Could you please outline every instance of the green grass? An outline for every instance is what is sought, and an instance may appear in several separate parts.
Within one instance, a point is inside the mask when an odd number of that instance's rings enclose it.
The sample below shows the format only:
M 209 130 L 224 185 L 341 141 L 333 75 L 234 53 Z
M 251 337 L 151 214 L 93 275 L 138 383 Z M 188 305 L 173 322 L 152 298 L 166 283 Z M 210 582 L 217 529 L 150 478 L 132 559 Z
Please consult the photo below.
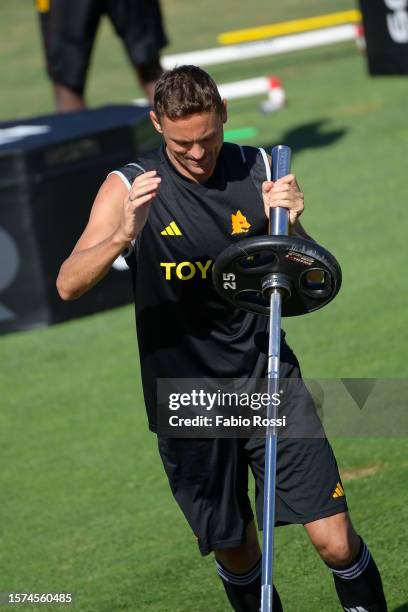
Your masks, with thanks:
M 200 559 L 194 539 L 171 496 L 152 436 L 147 430 L 139 374 L 132 306 L 46 329 L 1 337 L 0 488 L 0 590 L 74 591 L 80 612 L 106 611 L 187 612 L 223 612 L 227 607 L 210 558 Z M 406 119 L 406 81 L 402 78 L 368 78 L 363 59 L 350 44 L 214 67 L 211 71 L 220 83 L 274 72 L 283 78 L 289 105 L 278 113 L 265 116 L 257 112 L 261 97 L 231 102 L 228 129 L 255 128 L 259 135 L 244 143 L 269 146 L 284 141 L 294 148 L 293 168 L 306 195 L 305 226 L 314 237 L 334 252 L 343 267 L 344 286 L 332 305 L 307 317 L 284 321 L 290 343 L 299 355 L 305 377 L 407 377 L 406 329 L 406 246 L 407 220 L 405 162 L 408 139 Z M 333 441 L 340 467 L 345 471 L 348 500 L 357 529 L 366 538 L 381 568 L 392 612 L 407 610 L 407 554 L 402 543 L 407 534 L 407 443 L 405 439 L 342 440 Z M 249 17 L 244 1 L 231 2 L 168 0 L 164 5 L 173 52 L 215 46 L 217 32 L 353 7 L 353 2 L 293 1 L 281 3 L 259 0 Z M 3 95 L 0 101 L 1 119 L 52 111 L 52 101 L 41 58 L 38 33 L 31 3 L 15 0 L 0 6 Z M 277 582 L 287 612 L 325 612 L 338 609 L 330 576 L 308 543 L 302 528 L 290 527 L 277 530 Z M 131 99 L 138 94 L 118 42 L 105 23 L 97 45 L 89 83 L 89 100 L 92 105 Z M 358 470 L 372 467 L 378 471 L 364 476 Z
M 128 307 L 45 330 L 3 337 L 1 346 L 4 365 L 0 380 L 3 396 L 9 398 L 0 416 L 2 462 L 1 489 L 3 493 L 1 512 L 0 560 L 2 589 L 71 590 L 76 593 L 78 610 L 144 610 L 154 612 L 173 610 L 204 612 L 210 608 L 218 612 L 225 610 L 225 603 L 210 559 L 200 560 L 194 539 L 171 497 L 155 447 L 154 435 L 147 433 L 140 386 L 137 376 L 137 350 L 128 332 L 132 325 L 132 309 Z M 405 602 L 404 578 L 407 556 L 398 544 L 402 537 L 405 508 L 408 501 L 405 483 L 407 465 L 405 440 L 339 440 L 334 444 L 340 464 L 349 476 L 346 481 L 349 504 L 357 527 L 367 540 L 383 571 L 392 610 Z M 305 612 L 337 609 L 330 576 L 311 548 L 301 527 L 288 527 L 277 531 L 277 583 L 288 611 L 297 609 L 299 599 Z M 355 470 L 379 465 L 378 473 L 348 481 Z

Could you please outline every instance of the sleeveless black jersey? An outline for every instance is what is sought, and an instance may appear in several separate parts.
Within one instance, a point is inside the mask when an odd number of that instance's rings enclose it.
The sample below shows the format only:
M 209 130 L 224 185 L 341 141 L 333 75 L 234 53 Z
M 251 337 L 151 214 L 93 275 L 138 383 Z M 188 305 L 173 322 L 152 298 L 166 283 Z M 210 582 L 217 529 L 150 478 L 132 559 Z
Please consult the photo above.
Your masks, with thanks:
M 162 180 L 158 193 L 151 206 L 147 222 L 134 244 L 127 261 L 132 273 L 137 331 L 143 388 L 150 429 L 156 432 L 157 378 L 230 378 L 265 377 L 267 365 L 267 317 L 246 312 L 224 302 L 215 291 L 212 282 L 212 265 L 218 254 L 232 243 L 248 237 L 267 233 L 267 224 L 260 185 L 266 179 L 269 166 L 265 152 L 259 149 L 223 143 L 213 175 L 206 184 L 192 182 L 178 172 L 168 158 L 164 147 L 116 171 L 129 188 L 136 177 L 143 172 L 155 169 Z

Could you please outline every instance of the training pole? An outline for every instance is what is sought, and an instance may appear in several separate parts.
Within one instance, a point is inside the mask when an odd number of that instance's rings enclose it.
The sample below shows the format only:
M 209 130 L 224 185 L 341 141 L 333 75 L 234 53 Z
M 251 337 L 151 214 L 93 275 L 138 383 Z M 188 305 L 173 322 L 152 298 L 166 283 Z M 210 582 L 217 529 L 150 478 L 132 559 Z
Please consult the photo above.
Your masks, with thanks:
M 272 612 L 273 606 L 273 572 L 274 550 L 275 502 L 277 449 L 277 426 L 268 426 L 266 431 L 263 522 L 262 582 L 261 597 L 261 612 Z M 276 402 L 271 399 L 279 393 L 281 327 L 282 291 L 278 286 L 271 290 L 270 301 L 269 331 L 268 366 L 267 379 L 269 400 L 267 410 L 268 423 L 277 418 L 278 410 Z M 272 151 L 272 181 L 288 174 L 290 170 L 290 148 L 283 146 L 277 146 Z M 275 208 L 270 211 L 269 235 L 288 235 L 288 214 L 286 210 L 281 208 Z

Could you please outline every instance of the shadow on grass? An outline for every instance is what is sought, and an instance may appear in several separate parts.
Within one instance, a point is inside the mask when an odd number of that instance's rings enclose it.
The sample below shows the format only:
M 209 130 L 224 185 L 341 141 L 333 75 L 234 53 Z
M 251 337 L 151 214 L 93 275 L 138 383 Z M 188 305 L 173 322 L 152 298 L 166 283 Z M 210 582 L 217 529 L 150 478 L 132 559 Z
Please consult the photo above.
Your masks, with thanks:
M 408 612 L 408 602 L 404 604 L 403 604 L 397 608 L 396 608 L 391 612 Z
M 344 136 L 346 132 L 346 128 L 323 131 L 324 126 L 328 120 L 322 119 L 322 120 L 310 122 L 293 128 L 284 133 L 280 139 L 279 142 L 288 146 L 292 149 L 292 153 L 295 154 L 305 149 L 324 147 L 332 144 Z M 262 145 L 269 153 L 271 147 L 279 143 L 275 143 Z

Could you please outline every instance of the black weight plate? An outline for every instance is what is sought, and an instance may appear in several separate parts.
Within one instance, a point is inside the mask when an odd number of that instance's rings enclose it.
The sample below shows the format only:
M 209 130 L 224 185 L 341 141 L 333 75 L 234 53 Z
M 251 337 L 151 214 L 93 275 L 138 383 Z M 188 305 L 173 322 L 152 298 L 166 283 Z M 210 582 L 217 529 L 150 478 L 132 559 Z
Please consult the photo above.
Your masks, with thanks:
M 262 281 L 269 273 L 281 273 L 290 279 L 291 293 L 282 304 L 282 316 L 297 316 L 322 308 L 336 296 L 341 286 L 341 269 L 335 257 L 320 245 L 302 238 L 287 236 L 262 236 L 254 238 L 248 238 L 230 246 L 217 257 L 212 270 L 214 286 L 220 295 L 236 306 L 256 313 L 269 314 L 269 298 L 262 295 Z
M 248 257 L 247 256 L 237 259 L 235 264 L 238 272 L 240 271 L 247 276 L 247 275 L 258 276 L 268 273 L 273 265 L 274 267 L 278 262 L 278 256 L 272 251 L 260 251 Z

